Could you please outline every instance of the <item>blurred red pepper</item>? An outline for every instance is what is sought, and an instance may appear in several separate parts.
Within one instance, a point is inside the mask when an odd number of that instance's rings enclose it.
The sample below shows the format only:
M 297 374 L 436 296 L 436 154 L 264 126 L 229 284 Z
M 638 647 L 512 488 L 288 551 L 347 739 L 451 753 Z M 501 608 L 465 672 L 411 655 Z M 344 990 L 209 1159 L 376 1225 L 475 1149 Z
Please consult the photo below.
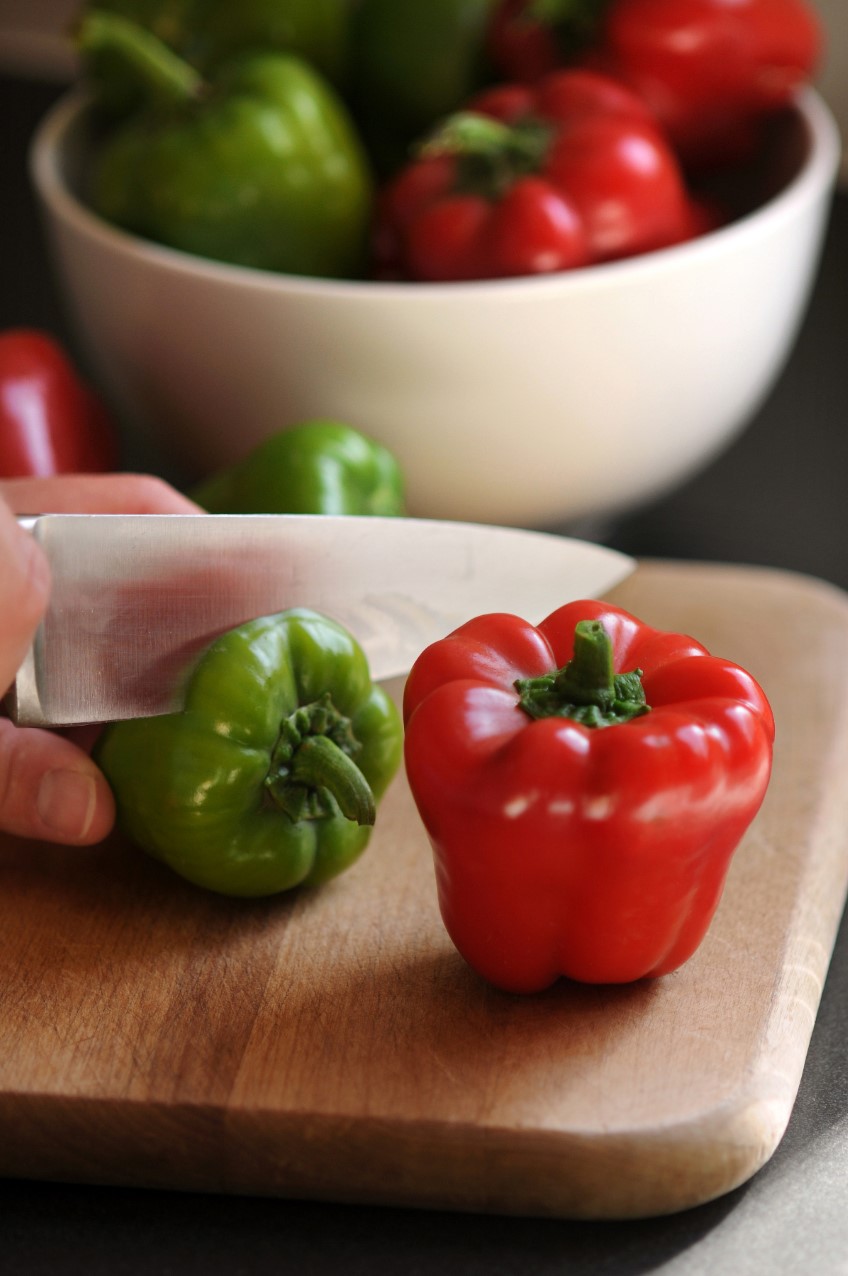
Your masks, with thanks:
M 0 477 L 47 476 L 61 473 L 108 472 L 116 468 L 118 457 L 117 435 L 105 406 L 80 376 L 62 347 L 46 333 L 31 329 L 11 329 L 0 333 Z
M 592 983 L 632 981 L 676 970 L 698 949 L 718 905 L 732 854 L 763 801 L 771 771 L 774 718 L 763 691 L 748 673 L 683 635 L 658 631 L 610 604 L 578 600 L 558 609 L 537 628 L 510 614 L 481 616 L 424 650 L 411 671 L 404 696 L 405 756 L 409 784 L 433 847 L 440 907 L 448 933 L 469 964 L 497 988 L 524 993 L 542 990 L 561 976 Z
M 624 87 L 586 70 L 554 73 L 534 86 L 506 85 L 492 88 L 472 98 L 467 110 L 448 119 L 423 148 L 422 155 L 399 172 L 382 191 L 377 208 L 373 248 L 378 274 L 422 281 L 466 280 L 548 273 L 650 251 L 684 241 L 700 229 L 697 212 L 687 192 L 677 159 L 642 103 Z
M 806 0 L 501 0 L 494 10 L 488 35 L 489 54 L 500 75 L 530 83 L 559 66 L 580 64 L 612 76 L 638 94 L 662 124 L 685 163 L 695 166 L 714 165 L 737 159 L 751 150 L 761 118 L 789 102 L 799 87 L 811 79 L 822 53 L 823 37 L 819 16 Z
M 518 83 L 531 84 L 572 62 L 585 46 L 597 39 L 602 16 L 610 0 L 495 0 L 486 32 L 487 53 L 496 74 Z

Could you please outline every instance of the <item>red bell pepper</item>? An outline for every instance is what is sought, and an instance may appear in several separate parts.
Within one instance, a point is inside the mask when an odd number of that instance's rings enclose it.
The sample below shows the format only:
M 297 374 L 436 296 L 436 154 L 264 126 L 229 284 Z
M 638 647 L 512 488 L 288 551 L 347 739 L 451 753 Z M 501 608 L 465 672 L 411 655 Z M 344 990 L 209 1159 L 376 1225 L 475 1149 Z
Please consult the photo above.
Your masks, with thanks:
M 29 329 L 11 329 L 0 333 L 0 477 L 44 477 L 61 473 L 108 472 L 116 467 L 118 457 L 117 434 L 106 408 L 95 392 L 83 381 L 62 347 L 46 333 Z
M 675 156 L 642 103 L 624 87 L 588 71 L 557 72 L 534 86 L 505 85 L 486 90 L 471 100 L 468 110 L 447 120 L 416 158 L 389 182 L 378 200 L 374 249 L 379 274 L 421 281 L 453 281 L 548 273 L 641 253 L 684 241 L 700 229 Z
M 751 150 L 761 118 L 787 103 L 800 86 L 810 80 L 820 60 L 823 42 L 821 23 L 813 7 L 804 0 L 501 0 L 494 10 L 488 34 L 489 54 L 500 75 L 530 83 L 564 65 L 584 65 L 612 76 L 636 92 L 652 110 L 687 164 L 701 166 L 735 160 Z
M 701 943 L 718 904 L 732 854 L 763 801 L 771 771 L 774 719 L 764 692 L 743 668 L 712 655 L 691 637 L 656 630 L 610 604 L 577 600 L 558 609 L 537 628 L 510 614 L 480 616 L 421 653 L 404 689 L 405 759 L 410 788 L 432 844 L 440 909 L 449 936 L 472 968 L 500 989 L 525 994 L 543 989 L 562 976 L 590 983 L 617 983 L 664 975 L 687 961 Z

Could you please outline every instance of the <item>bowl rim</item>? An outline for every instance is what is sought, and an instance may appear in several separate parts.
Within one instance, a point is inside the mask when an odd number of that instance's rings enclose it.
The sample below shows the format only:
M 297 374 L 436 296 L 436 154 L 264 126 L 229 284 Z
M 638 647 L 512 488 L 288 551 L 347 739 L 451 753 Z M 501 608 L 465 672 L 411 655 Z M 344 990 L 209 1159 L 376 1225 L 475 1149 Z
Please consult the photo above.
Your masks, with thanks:
M 810 136 L 808 155 L 798 172 L 768 202 L 726 225 L 684 243 L 632 257 L 547 275 L 442 283 L 332 279 L 288 274 L 216 261 L 146 240 L 107 222 L 71 191 L 64 180 L 60 160 L 62 145 L 71 130 L 91 107 L 91 96 L 84 87 L 73 87 L 48 110 L 36 128 L 30 142 L 28 160 L 30 179 L 43 210 L 87 239 L 100 242 L 106 249 L 207 281 L 258 290 L 319 297 L 380 298 L 414 304 L 495 295 L 516 298 L 615 286 L 622 280 L 676 268 L 678 264 L 739 246 L 765 226 L 785 221 L 835 187 L 842 157 L 842 140 L 834 116 L 821 95 L 812 87 L 803 88 L 793 102 Z

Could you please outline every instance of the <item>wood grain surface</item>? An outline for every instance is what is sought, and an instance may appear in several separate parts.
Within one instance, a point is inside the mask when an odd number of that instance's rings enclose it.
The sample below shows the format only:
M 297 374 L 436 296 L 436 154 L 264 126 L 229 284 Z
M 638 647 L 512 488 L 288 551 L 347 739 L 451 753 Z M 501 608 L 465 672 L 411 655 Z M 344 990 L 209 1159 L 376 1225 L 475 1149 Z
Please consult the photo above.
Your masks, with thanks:
M 848 885 L 848 709 L 838 681 L 848 645 L 848 602 L 829 585 L 776 571 L 648 562 L 612 596 L 657 626 L 684 630 L 756 674 L 773 702 L 778 726 L 774 776 L 765 804 L 734 860 L 723 900 L 705 943 L 683 970 L 657 981 L 619 988 L 560 984 L 538 997 L 516 998 L 493 991 L 469 971 L 450 944 L 438 916 L 430 851 L 402 775 L 386 797 L 371 846 L 359 864 L 329 887 L 262 902 L 233 902 L 201 893 L 117 839 L 81 852 L 6 839 L 0 842 L 0 1173 L 25 1177 L 583 1218 L 637 1217 L 675 1211 L 720 1195 L 750 1177 L 774 1152 L 791 1113 Z

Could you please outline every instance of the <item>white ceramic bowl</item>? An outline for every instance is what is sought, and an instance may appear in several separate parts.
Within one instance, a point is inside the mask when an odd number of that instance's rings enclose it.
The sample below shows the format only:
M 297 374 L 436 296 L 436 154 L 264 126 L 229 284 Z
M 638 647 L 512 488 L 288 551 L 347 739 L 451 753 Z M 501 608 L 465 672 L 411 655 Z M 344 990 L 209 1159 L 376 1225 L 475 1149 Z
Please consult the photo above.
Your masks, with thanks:
M 231 463 L 273 430 L 316 416 L 334 416 L 381 440 L 395 452 L 407 474 L 410 514 L 529 526 L 564 525 L 633 508 L 672 487 L 712 458 L 749 420 L 773 385 L 795 340 L 813 282 L 839 159 L 840 141 L 831 114 L 815 92 L 807 91 L 787 121 L 782 146 L 782 187 L 753 213 L 689 244 L 638 258 L 550 277 L 449 285 L 325 281 L 284 276 L 214 263 L 141 241 L 105 224 L 75 194 L 87 143 L 85 101 L 72 93 L 43 121 L 32 143 L 32 172 L 69 311 L 94 372 L 131 427 L 150 433 L 180 465 L 208 470 Z

